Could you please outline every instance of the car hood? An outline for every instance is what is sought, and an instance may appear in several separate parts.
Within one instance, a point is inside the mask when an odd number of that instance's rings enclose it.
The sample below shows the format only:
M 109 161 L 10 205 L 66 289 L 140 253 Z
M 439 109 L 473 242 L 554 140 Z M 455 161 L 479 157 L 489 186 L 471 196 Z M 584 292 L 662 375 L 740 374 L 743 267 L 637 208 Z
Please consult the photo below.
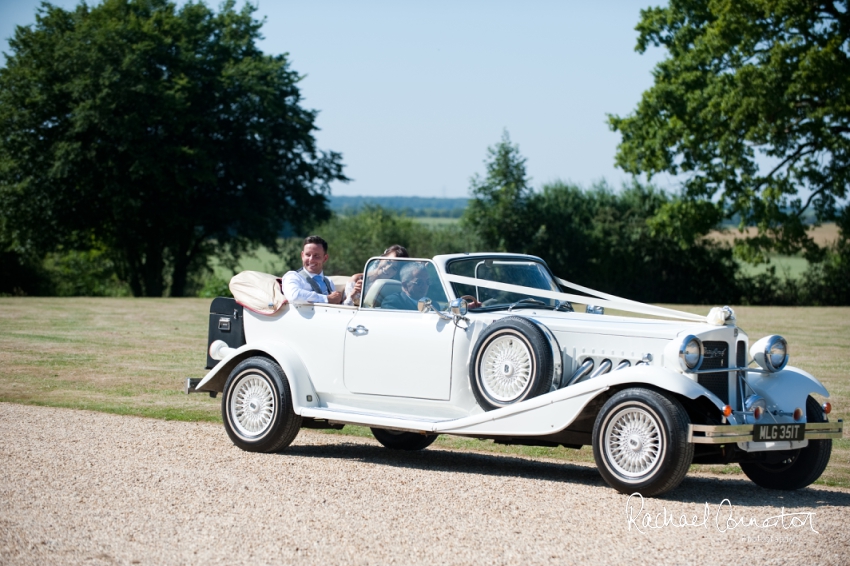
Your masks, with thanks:
M 691 334 L 698 335 L 711 331 L 716 331 L 719 327 L 703 323 L 643 318 L 579 313 L 567 313 L 525 310 L 526 311 L 515 311 L 511 314 L 533 318 L 551 330 L 557 332 L 579 332 L 585 334 L 594 334 L 610 336 L 628 336 L 663 339 L 672 339 L 683 334 Z

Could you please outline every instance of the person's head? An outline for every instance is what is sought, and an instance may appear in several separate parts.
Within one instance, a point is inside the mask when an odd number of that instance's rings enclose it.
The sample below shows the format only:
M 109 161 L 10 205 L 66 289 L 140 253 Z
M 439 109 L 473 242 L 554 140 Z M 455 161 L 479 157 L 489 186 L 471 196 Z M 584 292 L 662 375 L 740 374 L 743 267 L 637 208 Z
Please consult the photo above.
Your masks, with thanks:
M 414 300 L 418 300 L 426 295 L 429 287 L 429 278 L 424 264 L 416 262 L 405 262 L 400 272 L 400 279 L 404 293 Z
M 389 247 L 383 252 L 382 257 L 408 258 L 410 257 L 407 249 L 403 246 L 397 244 Z
M 326 241 L 322 238 L 316 235 L 305 238 L 303 248 L 301 254 L 302 264 L 305 271 L 314 275 L 322 273 L 325 262 L 327 262 L 329 257 L 327 253 L 328 245 Z
M 375 266 L 374 270 L 371 269 L 370 278 L 375 279 L 384 279 L 393 278 L 397 276 L 402 262 L 398 262 L 383 260 L 379 260 Z M 407 249 L 400 245 L 393 245 L 385 250 L 381 257 L 390 258 L 406 258 L 410 256 Z

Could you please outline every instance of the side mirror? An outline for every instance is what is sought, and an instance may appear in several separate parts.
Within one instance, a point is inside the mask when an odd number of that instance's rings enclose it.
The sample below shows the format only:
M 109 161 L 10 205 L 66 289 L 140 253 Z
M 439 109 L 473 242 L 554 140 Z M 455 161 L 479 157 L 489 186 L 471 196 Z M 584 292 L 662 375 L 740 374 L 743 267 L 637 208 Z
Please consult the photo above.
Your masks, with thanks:
M 586 313 L 591 314 L 597 314 L 601 315 L 604 314 L 604 307 L 599 306 L 587 305 L 586 308 Z
M 452 317 L 448 313 L 442 312 L 438 310 L 433 307 L 431 299 L 427 297 L 424 297 L 418 300 L 417 307 L 420 313 L 426 313 L 433 312 L 437 315 L 444 320 L 452 320 Z
M 450 306 L 450 310 L 453 315 L 462 317 L 466 315 L 468 311 L 468 304 L 466 300 L 462 298 L 458 298 L 451 301 Z
M 417 306 L 419 312 L 424 313 L 430 312 L 433 308 L 431 299 L 427 297 L 424 297 L 419 299 Z

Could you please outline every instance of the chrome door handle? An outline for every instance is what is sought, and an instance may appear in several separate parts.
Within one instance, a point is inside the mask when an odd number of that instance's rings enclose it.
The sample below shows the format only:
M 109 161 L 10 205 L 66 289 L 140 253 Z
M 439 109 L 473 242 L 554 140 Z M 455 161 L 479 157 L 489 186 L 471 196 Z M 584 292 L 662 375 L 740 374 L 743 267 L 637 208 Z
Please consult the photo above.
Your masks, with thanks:
M 350 332 L 354 334 L 359 334 L 361 333 L 366 334 L 368 333 L 368 329 L 364 326 L 363 325 L 359 325 L 355 327 L 348 326 L 347 329 Z

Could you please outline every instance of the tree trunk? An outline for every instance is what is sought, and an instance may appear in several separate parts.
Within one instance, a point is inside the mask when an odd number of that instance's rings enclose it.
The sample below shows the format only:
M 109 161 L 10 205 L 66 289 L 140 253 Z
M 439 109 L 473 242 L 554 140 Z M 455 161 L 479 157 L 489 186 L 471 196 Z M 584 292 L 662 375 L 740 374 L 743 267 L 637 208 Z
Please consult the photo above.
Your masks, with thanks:
M 174 267 L 172 275 L 172 283 L 170 292 L 170 296 L 175 297 L 183 297 L 185 293 L 185 289 L 187 281 L 188 271 L 188 267 L 190 260 L 186 253 L 179 251 L 175 254 L 174 261 Z
M 164 268 L 164 263 L 162 249 L 155 244 L 150 246 L 146 254 L 143 272 L 144 280 L 144 296 L 149 297 L 162 297 L 164 290 L 163 272 Z M 160 249 L 153 249 L 155 246 Z

